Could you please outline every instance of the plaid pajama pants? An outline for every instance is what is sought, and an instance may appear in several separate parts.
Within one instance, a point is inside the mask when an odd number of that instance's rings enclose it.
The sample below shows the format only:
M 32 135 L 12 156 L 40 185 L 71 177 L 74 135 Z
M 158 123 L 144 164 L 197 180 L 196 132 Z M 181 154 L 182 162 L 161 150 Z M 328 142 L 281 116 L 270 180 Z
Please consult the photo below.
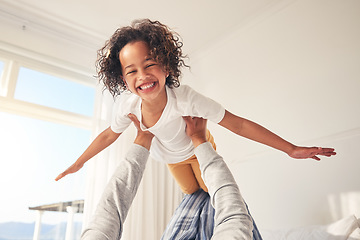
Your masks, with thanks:
M 161 240 L 210 240 L 212 236 L 214 227 L 214 216 L 215 212 L 214 208 L 210 205 L 210 198 L 209 194 L 200 189 L 196 192 L 192 194 L 186 195 L 184 197 L 178 208 L 176 210 L 165 231 L 162 236 Z M 254 220 L 253 221 L 253 240 L 262 240 L 262 239 Z

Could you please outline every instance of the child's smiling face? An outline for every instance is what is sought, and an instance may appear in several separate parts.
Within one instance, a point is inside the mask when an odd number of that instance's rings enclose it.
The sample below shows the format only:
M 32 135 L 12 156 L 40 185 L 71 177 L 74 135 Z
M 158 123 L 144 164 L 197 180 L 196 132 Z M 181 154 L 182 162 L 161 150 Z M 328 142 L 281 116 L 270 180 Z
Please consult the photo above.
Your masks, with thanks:
M 160 98 L 166 98 L 165 86 L 167 74 L 164 70 L 162 66 L 153 59 L 150 55 L 149 47 L 144 41 L 138 41 L 129 43 L 122 48 L 119 54 L 119 59 L 122 67 L 123 79 L 126 84 L 128 89 L 135 94 L 141 97 L 145 101 L 149 101 L 164 100 Z

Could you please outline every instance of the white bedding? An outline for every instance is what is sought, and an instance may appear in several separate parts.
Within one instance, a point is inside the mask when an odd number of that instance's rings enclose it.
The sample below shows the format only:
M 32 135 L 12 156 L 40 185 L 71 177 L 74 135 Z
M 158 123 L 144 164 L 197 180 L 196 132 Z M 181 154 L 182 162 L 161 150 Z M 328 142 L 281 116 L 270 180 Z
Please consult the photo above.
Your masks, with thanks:
M 314 226 L 308 226 L 294 229 L 278 230 L 262 230 L 261 234 L 264 240 L 360 240 L 360 220 L 355 215 L 351 215 L 340 220 L 328 225 Z

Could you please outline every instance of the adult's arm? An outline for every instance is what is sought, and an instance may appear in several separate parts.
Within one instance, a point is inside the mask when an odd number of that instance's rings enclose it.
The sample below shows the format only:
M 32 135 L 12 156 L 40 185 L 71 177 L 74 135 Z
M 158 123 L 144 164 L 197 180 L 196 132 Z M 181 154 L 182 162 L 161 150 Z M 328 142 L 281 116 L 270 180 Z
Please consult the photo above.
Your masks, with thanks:
M 253 235 L 252 231 L 253 229 L 253 223 L 244 201 L 240 193 L 238 186 L 229 169 L 221 156 L 216 153 L 209 142 L 205 142 L 195 148 L 195 155 L 197 156 L 200 166 L 201 173 L 210 195 L 211 203 L 215 209 L 215 225 L 212 240 L 221 239 L 225 239 L 229 240 L 236 239 L 252 239 Z
M 242 197 L 238 186 L 231 172 L 222 158 L 212 147 L 210 143 L 206 141 L 206 130 L 207 120 L 201 118 L 183 117 L 187 125 L 186 131 L 188 136 L 191 138 L 195 148 L 195 154 L 199 162 L 203 180 L 208 188 L 211 200 L 211 203 L 215 209 L 215 225 L 212 240 L 221 239 L 252 239 L 253 222 Z
M 135 144 L 133 144 L 129 150 L 124 160 L 121 161 L 105 189 L 91 221 L 82 234 L 81 239 L 84 240 L 109 240 L 120 239 L 123 231 L 123 226 L 129 209 L 135 196 L 143 174 L 149 154 L 148 150 L 142 146 Z
M 151 133 L 139 131 L 134 143 L 126 154 L 125 159 L 121 161 L 107 185 L 94 214 L 89 224 L 82 234 L 81 239 L 84 240 L 109 240 L 120 239 L 123 231 L 123 226 L 129 209 L 135 196 L 143 174 L 149 155 L 149 150 L 153 136 Z M 128 116 L 131 118 L 134 116 Z

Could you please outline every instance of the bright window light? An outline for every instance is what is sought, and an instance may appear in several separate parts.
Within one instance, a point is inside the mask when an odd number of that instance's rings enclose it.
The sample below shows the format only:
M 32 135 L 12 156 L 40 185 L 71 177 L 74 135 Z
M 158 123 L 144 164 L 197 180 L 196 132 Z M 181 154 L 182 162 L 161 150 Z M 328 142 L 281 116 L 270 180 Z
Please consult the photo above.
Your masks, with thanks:
M 20 69 L 15 94 L 15 99 L 21 100 L 45 106 L 76 113 L 92 117 L 94 108 L 95 89 L 75 82 L 56 77 L 40 72 L 22 67 Z
M 0 207 L 0 239 L 32 239 L 38 212 L 33 210 L 29 210 L 30 207 L 80 200 L 84 200 L 86 165 L 77 174 L 70 174 L 56 183 L 55 178 L 75 161 L 89 145 L 91 137 L 91 126 L 79 126 L 78 121 L 89 119 L 94 115 L 95 87 L 85 85 L 66 77 L 54 77 L 67 73 L 60 69 L 52 68 L 53 75 L 44 73 L 49 69 L 44 65 L 43 72 L 21 67 L 22 61 L 7 60 L 14 64 L 5 64 L 6 62 L 0 60 L 0 74 L 7 73 L 6 84 L 0 81 L 1 90 L 10 94 L 6 96 L 0 96 L 0 187 L 3 198 Z M 45 211 L 42 217 L 41 239 L 63 239 L 65 235 L 66 223 L 68 217 L 67 213 Z M 72 239 L 76 240 L 80 239 L 82 220 L 83 214 L 75 214 Z M 36 104 L 32 108 L 38 114 L 31 114 L 28 103 Z M 63 110 L 61 114 L 54 114 L 54 109 Z M 42 120 L 40 119 L 54 119 L 54 122 Z M 73 112 L 81 116 L 74 116 Z M 69 125 L 59 124 L 63 122 Z M 70 72 L 68 76 L 73 76 Z
M 84 199 L 86 165 L 78 173 L 69 175 L 57 182 L 54 180 L 56 176 L 70 166 L 89 144 L 91 131 L 78 128 L 0 112 L 0 144 L 1 148 L 0 157 L 1 161 L 0 172 L 0 186 L 2 198 L 0 208 L 0 222 L 26 222 L 31 223 L 35 221 L 35 212 L 27 208 L 47 204 L 57 203 L 61 201 L 68 201 Z M 43 222 L 45 224 L 54 224 L 67 219 L 58 219 L 64 216 L 59 213 L 50 214 L 45 212 Z
M 2 76 L 4 68 L 4 62 L 0 61 L 0 87 L 2 84 L 1 85 L 2 77 Z

